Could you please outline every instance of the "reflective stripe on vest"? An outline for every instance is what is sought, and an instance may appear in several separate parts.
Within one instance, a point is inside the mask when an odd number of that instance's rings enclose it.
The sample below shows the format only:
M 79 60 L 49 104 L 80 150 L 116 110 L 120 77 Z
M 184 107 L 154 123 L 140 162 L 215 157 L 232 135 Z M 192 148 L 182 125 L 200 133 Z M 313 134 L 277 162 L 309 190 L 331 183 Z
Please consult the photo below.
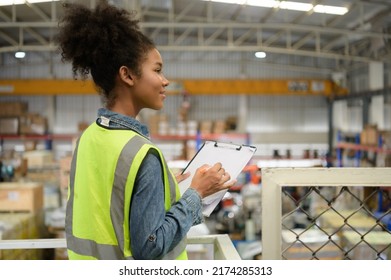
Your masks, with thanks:
M 66 223 L 67 245 L 68 249 L 80 255 L 89 256 L 99 259 L 134 259 L 130 256 L 126 257 L 124 255 L 125 238 L 122 226 L 125 220 L 122 205 L 124 205 L 124 198 L 127 175 L 134 159 L 128 156 L 131 154 L 136 155 L 139 150 L 146 144 L 157 150 L 163 165 L 163 171 L 164 177 L 168 179 L 170 193 L 164 196 L 170 196 L 169 204 L 171 205 L 177 201 L 176 183 L 168 167 L 166 162 L 158 149 L 150 144 L 148 140 L 137 135 L 129 140 L 123 148 L 118 159 L 115 172 L 110 207 L 110 216 L 112 220 L 113 227 L 117 237 L 118 245 L 99 244 L 94 240 L 82 238 L 74 236 L 72 227 L 73 223 L 74 186 L 77 157 L 79 144 L 78 140 L 72 161 L 71 167 L 69 191 L 69 198 L 66 211 Z M 185 237 L 175 248 L 165 255 L 163 259 L 175 259 L 185 250 L 186 244 Z

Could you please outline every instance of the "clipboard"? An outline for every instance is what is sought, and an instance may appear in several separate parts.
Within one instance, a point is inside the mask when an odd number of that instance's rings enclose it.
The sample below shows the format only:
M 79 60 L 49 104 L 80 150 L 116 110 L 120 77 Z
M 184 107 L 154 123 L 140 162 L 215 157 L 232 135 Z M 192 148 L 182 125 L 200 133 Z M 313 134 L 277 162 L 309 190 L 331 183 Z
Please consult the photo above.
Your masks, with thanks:
M 183 173 L 190 171 L 190 177 L 179 183 L 179 188 L 182 195 L 190 186 L 193 176 L 198 168 L 205 164 L 212 166 L 219 162 L 221 163 L 226 172 L 230 174 L 232 180 L 236 179 L 245 166 L 246 166 L 256 151 L 256 147 L 248 145 L 241 145 L 230 143 L 225 143 L 214 141 L 205 141 L 201 147 L 182 172 Z M 203 215 L 208 217 L 212 212 L 228 190 L 223 190 L 202 199 L 203 208 Z

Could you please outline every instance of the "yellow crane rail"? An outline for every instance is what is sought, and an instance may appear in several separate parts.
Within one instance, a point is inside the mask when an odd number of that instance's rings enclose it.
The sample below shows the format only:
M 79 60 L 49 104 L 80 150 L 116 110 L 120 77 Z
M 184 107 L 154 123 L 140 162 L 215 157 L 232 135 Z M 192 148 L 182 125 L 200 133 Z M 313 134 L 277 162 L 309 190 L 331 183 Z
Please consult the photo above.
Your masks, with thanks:
M 276 79 L 259 80 L 255 79 L 235 80 L 237 79 L 188 79 L 186 80 L 172 80 L 168 88 L 168 92 L 172 94 L 185 93 L 193 95 L 243 94 L 252 95 L 266 94 L 273 95 L 306 95 L 339 96 L 347 94 L 347 90 L 336 85 L 333 81 L 329 80 L 293 79 L 280 80 Z M 96 94 L 97 90 L 92 80 L 56 79 L 13 79 L 9 80 L 0 80 L 0 95 L 71 95 Z

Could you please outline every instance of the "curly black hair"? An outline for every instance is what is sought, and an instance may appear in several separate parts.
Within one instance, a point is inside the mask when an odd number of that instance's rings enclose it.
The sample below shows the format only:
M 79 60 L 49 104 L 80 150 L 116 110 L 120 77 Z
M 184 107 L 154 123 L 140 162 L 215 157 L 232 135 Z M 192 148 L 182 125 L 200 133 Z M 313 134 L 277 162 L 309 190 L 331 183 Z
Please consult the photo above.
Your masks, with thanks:
M 101 0 L 94 9 L 90 9 L 85 6 L 74 3 L 66 3 L 63 5 L 65 10 L 64 16 L 59 22 L 59 32 L 56 38 L 59 46 L 63 62 L 72 62 L 72 70 L 75 79 L 79 75 L 84 81 L 90 73 L 94 82 L 100 90 L 108 109 L 112 105 L 116 97 L 111 92 L 114 87 L 116 76 L 121 66 L 126 66 L 137 76 L 141 76 L 141 64 L 146 58 L 147 53 L 155 47 L 154 43 L 140 31 L 138 20 L 134 19 L 135 13 L 111 5 L 105 0 Z

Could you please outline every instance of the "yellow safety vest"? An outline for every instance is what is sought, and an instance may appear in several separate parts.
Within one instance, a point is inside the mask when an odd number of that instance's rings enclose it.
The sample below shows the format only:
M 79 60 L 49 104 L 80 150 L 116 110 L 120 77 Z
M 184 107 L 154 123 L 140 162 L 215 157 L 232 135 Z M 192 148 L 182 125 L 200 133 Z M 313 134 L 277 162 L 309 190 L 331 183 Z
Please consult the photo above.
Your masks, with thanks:
M 129 226 L 138 226 L 129 224 L 129 212 L 134 183 L 141 164 L 149 150 L 153 149 L 158 152 L 163 168 L 165 195 L 165 207 L 166 211 L 180 198 L 180 194 L 177 182 L 169 169 L 161 151 L 146 138 L 130 130 L 108 129 L 93 123 L 85 131 L 78 141 L 72 160 L 68 192 L 68 198 L 66 212 L 66 236 L 69 259 L 133 259 L 130 244 L 130 235 Z M 166 255 L 163 259 L 187 259 L 187 254 L 185 250 L 186 244 L 185 239 Z

